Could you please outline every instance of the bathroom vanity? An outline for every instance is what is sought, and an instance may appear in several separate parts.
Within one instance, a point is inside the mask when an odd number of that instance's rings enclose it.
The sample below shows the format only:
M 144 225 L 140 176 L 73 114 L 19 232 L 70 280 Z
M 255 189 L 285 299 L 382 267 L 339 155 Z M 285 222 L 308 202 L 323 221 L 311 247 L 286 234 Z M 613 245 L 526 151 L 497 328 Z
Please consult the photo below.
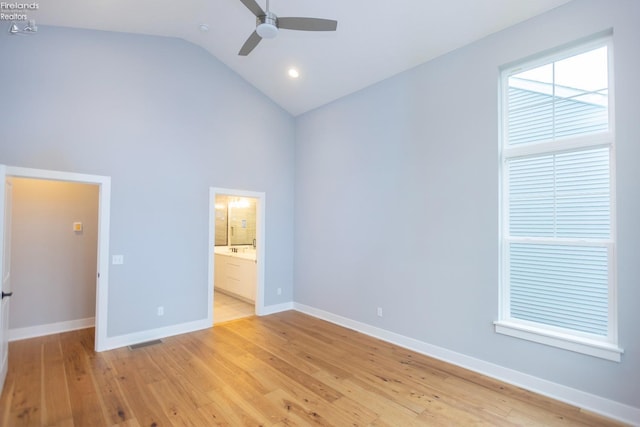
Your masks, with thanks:
M 255 303 L 256 293 L 257 274 L 256 263 L 256 251 L 251 247 L 240 247 L 218 246 L 215 248 L 214 283 L 215 289 L 239 298 L 251 303 Z M 234 247 L 238 252 L 232 251 Z

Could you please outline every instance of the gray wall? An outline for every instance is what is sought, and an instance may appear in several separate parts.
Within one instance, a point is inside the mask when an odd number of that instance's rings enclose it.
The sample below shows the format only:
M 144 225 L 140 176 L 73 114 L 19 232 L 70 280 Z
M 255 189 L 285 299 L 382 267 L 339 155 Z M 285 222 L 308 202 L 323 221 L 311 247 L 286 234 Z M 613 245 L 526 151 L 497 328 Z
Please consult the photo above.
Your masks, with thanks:
M 8 36 L 5 23 L 0 30 L 0 52 L 5 60 L 0 68 L 0 81 L 4 82 L 0 112 L 0 162 L 8 165 L 103 175 L 112 177 L 110 254 L 124 254 L 124 264 L 110 267 L 107 336 L 116 336 L 186 322 L 206 319 L 208 303 L 208 218 L 210 186 L 266 192 L 265 305 L 276 304 L 292 300 L 294 119 L 204 50 L 179 39 L 40 26 L 37 34 L 27 37 Z M 165 317 L 156 317 L 156 306 L 164 305 Z M 276 295 L 276 288 L 282 288 L 282 295 Z
M 640 2 L 633 0 L 579 0 L 475 43 L 302 116 L 297 119 L 296 176 L 295 301 L 444 348 L 640 408 L 640 342 L 639 338 L 640 264 L 640 180 L 637 163 L 640 158 L 640 79 Z M 500 66 L 611 28 L 614 32 L 617 151 L 618 288 L 620 343 L 625 350 L 621 364 L 496 334 L 492 323 L 498 317 L 498 156 L 498 89 Z M 384 318 L 375 317 L 377 306 L 383 307 Z
M 14 178 L 13 183 L 11 268 L 13 296 L 11 302 L 9 326 L 13 329 L 95 317 L 97 256 L 98 206 L 98 186 L 85 184 Z M 80 233 L 73 230 L 73 222 L 82 222 L 83 229 Z

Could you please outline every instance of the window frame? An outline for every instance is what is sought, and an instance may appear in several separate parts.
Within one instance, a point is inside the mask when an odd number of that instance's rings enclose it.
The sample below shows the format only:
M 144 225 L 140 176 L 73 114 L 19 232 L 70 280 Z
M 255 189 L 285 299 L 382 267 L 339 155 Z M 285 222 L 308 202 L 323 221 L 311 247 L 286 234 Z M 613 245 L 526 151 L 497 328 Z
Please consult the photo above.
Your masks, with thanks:
M 618 345 L 618 332 L 616 247 L 617 229 L 616 225 L 615 142 L 615 130 L 613 52 L 613 38 L 609 35 L 559 49 L 550 54 L 540 55 L 500 69 L 499 98 L 500 102 L 499 173 L 500 193 L 499 202 L 500 221 L 499 234 L 499 307 L 498 320 L 494 322 L 495 332 L 609 360 L 619 362 L 623 351 Z M 539 155 L 585 150 L 607 146 L 609 153 L 610 210 L 610 239 L 527 237 L 509 236 L 509 175 L 507 169 L 508 160 Z M 511 317 L 510 279 L 509 274 L 510 269 L 509 244 L 515 241 L 534 242 L 547 242 L 602 246 L 607 248 L 608 260 L 608 332 L 606 337 L 591 334 Z M 548 140 L 531 142 L 508 146 L 508 99 L 509 77 L 531 69 L 539 67 L 605 46 L 607 47 L 608 87 L 608 130 L 594 133 Z

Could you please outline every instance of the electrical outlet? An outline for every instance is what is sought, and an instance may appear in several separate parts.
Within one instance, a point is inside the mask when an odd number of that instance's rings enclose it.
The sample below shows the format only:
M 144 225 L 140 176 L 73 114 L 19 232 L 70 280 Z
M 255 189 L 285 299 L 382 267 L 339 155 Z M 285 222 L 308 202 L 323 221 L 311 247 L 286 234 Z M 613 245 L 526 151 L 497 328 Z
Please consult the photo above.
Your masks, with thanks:
M 124 263 L 123 256 L 124 255 L 113 255 L 112 258 L 112 264 L 116 265 L 120 265 Z
M 377 316 L 379 317 L 383 317 L 382 311 L 382 307 L 377 307 Z
M 164 307 L 162 306 L 158 306 L 157 309 L 157 316 L 163 316 L 164 314 Z
M 281 295 L 282 294 L 282 290 L 281 288 L 277 288 L 277 295 Z

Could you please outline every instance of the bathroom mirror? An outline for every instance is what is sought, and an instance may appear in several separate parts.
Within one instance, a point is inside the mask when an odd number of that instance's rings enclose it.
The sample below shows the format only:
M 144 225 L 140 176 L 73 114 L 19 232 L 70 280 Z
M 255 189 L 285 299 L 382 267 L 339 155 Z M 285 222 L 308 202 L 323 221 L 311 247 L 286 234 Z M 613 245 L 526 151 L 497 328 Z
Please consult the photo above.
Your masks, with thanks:
M 222 246 L 247 245 L 252 245 L 256 236 L 256 211 L 257 200 L 253 198 L 217 195 L 215 203 L 215 246 Z

